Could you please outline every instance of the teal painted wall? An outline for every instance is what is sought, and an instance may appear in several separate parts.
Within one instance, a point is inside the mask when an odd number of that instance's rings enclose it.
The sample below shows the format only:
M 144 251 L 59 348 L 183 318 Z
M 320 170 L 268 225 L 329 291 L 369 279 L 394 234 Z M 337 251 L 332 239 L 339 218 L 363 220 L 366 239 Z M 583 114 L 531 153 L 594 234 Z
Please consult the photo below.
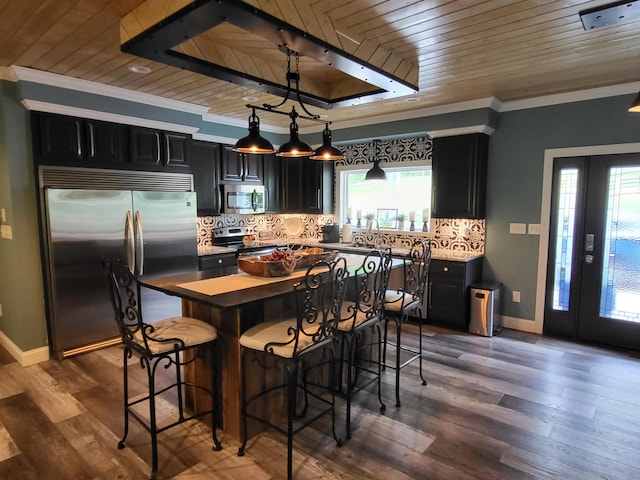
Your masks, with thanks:
M 486 233 L 484 277 L 504 282 L 505 288 L 501 310 L 504 315 L 526 319 L 534 319 L 538 257 L 539 237 L 535 235 L 509 235 L 509 223 L 540 223 L 543 176 L 543 162 L 546 149 L 630 143 L 640 142 L 640 115 L 628 113 L 627 109 L 633 100 L 633 94 L 614 97 L 501 113 L 497 130 L 491 135 L 487 187 Z M 521 303 L 515 303 L 510 300 L 513 289 L 521 292 Z
M 44 296 L 41 270 L 34 170 L 30 145 L 31 141 L 28 113 L 17 100 L 16 84 L 9 82 L 0 82 L 0 207 L 6 210 L 6 225 L 12 227 L 13 240 L 0 238 L 0 301 L 3 315 L 0 319 L 0 329 L 22 352 L 47 345 L 46 323 L 44 309 Z

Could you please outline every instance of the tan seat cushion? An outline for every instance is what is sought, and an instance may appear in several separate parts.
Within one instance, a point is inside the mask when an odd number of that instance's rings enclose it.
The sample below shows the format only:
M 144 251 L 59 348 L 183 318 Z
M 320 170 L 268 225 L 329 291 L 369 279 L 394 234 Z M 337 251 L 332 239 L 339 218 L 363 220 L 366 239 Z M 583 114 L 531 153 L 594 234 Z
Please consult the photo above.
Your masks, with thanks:
M 400 292 L 393 290 L 388 290 L 385 292 L 384 307 L 385 310 L 391 312 L 400 312 L 404 310 L 407 311 L 417 308 L 419 304 L 419 300 L 412 295 L 404 292 Z
M 293 341 L 294 335 L 289 330 L 297 327 L 297 318 L 286 318 L 288 319 L 261 323 L 249 329 L 241 335 L 239 342 L 243 347 L 259 351 L 264 351 L 266 345 L 272 343 L 280 343 L 291 342 L 285 345 L 279 345 L 273 346 L 273 354 L 285 358 L 293 358 L 295 345 Z M 318 324 L 306 324 L 305 328 L 305 332 L 300 332 L 298 340 L 297 354 L 311 347 L 315 347 L 312 335 L 318 331 L 320 322 L 319 320 Z
M 193 346 L 203 344 L 211 341 L 217 339 L 217 332 L 216 328 L 200 320 L 189 317 L 172 317 L 151 324 L 155 330 L 146 334 L 156 340 L 171 339 L 179 339 L 183 341 L 185 346 Z M 148 339 L 149 350 L 154 354 L 162 353 L 174 349 L 174 342 L 161 342 Z M 134 336 L 134 341 L 144 347 L 144 343 L 141 332 L 137 332 Z
M 337 330 L 341 332 L 348 332 L 359 327 L 367 321 L 374 321 L 378 319 L 376 315 L 376 317 L 367 318 L 366 314 L 359 310 L 356 312 L 355 323 L 353 319 L 355 306 L 355 302 L 343 302 L 341 310 L 341 320 L 338 324 Z

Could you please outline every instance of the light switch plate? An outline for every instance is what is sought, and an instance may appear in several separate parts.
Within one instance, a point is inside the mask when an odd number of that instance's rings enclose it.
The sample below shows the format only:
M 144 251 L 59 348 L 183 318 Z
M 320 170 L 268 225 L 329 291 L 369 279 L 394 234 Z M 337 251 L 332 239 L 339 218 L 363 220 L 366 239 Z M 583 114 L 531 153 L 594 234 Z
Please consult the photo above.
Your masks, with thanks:
M 2 225 L 0 228 L 0 236 L 3 238 L 8 239 L 12 239 L 12 230 L 11 226 L 7 225 Z
M 509 233 L 512 234 L 526 234 L 527 223 L 510 223 Z
M 540 224 L 529 224 L 528 227 L 528 234 L 531 235 L 540 235 Z
M 1 208 L 0 211 L 0 222 L 6 222 L 6 212 L 5 208 Z

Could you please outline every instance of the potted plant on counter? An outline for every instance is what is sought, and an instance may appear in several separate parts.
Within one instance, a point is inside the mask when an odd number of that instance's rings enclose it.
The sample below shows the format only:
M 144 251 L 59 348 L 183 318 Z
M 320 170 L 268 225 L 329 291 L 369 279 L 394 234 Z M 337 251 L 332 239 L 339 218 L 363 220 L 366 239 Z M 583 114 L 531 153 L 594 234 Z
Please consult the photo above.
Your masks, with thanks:
M 375 218 L 375 214 L 371 212 L 370 212 L 365 215 L 366 223 L 366 228 L 369 230 L 371 230 L 373 225 L 373 219 Z
M 404 223 L 407 217 L 406 214 L 402 213 L 401 213 L 396 216 L 396 220 L 398 221 L 397 228 L 399 231 L 403 231 L 404 229 Z

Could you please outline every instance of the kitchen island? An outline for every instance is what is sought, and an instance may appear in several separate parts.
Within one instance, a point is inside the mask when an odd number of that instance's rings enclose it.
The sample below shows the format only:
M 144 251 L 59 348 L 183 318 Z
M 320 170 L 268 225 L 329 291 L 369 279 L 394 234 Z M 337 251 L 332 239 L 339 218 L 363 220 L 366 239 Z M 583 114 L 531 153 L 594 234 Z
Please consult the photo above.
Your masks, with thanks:
M 214 277 L 211 273 L 206 271 L 149 279 L 141 279 L 142 285 L 182 299 L 184 315 L 200 319 L 213 325 L 218 329 L 220 341 L 220 379 L 222 422 L 222 427 L 227 434 L 239 439 L 241 430 L 241 351 L 239 340 L 241 334 L 255 324 L 280 316 L 289 309 L 285 298 L 293 292 L 293 286 L 304 276 L 306 269 L 294 270 L 290 276 L 265 278 L 253 276 L 243 273 Z M 185 369 L 185 379 L 192 382 L 197 376 L 197 383 L 201 384 L 211 377 L 209 369 L 211 364 L 203 359 L 196 359 L 192 366 Z M 257 369 L 248 372 L 247 392 L 251 396 L 251 386 L 264 381 L 263 372 Z M 190 396 L 188 390 L 186 394 L 189 407 L 198 410 L 205 408 L 206 396 Z M 355 271 L 362 263 L 364 256 L 356 254 L 344 254 L 350 270 Z M 269 405 L 264 408 L 277 408 L 277 405 Z

